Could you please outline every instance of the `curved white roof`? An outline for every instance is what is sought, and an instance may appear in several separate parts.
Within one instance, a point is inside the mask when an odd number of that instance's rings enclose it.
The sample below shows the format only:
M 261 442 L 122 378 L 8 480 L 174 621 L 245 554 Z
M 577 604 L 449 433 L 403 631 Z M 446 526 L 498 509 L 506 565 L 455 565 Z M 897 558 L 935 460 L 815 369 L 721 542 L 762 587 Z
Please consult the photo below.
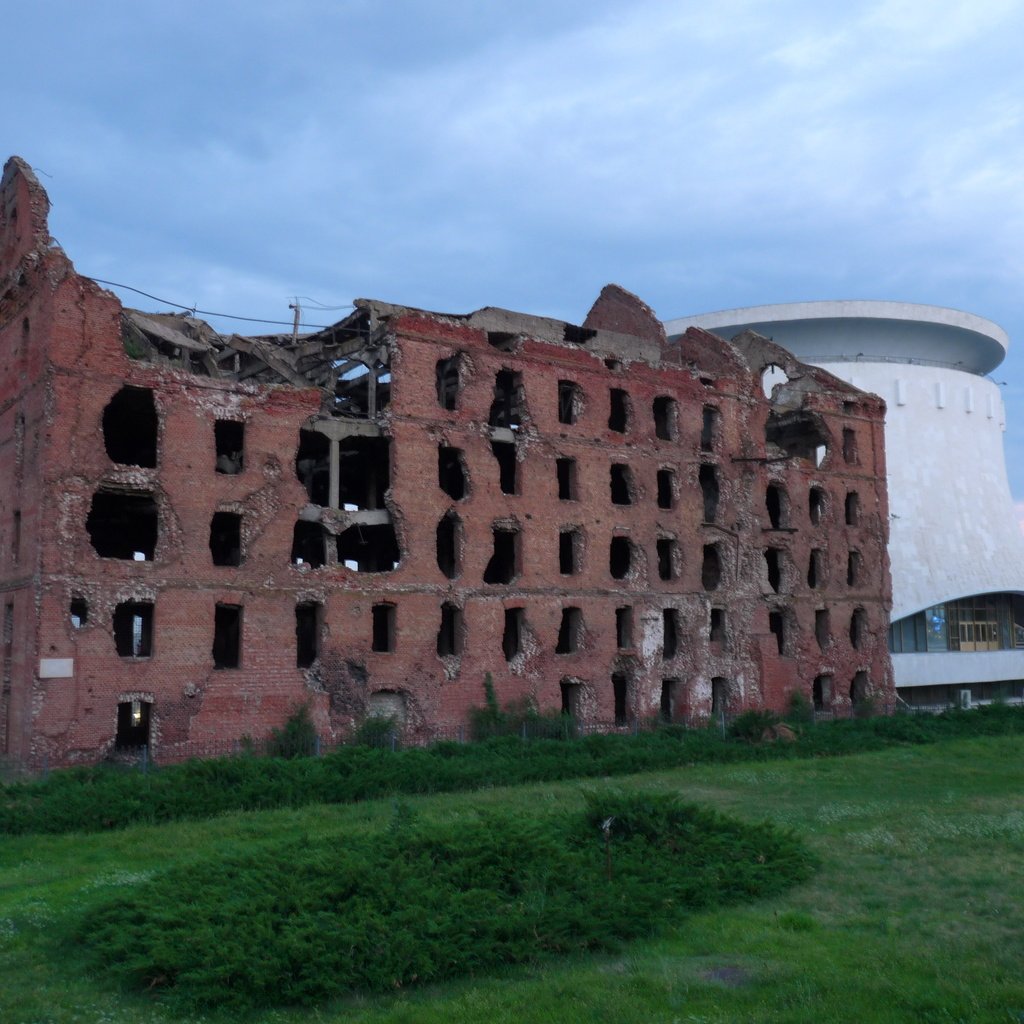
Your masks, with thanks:
M 976 315 L 949 308 L 911 303 L 870 300 L 832 300 L 756 306 L 681 317 L 664 322 L 669 337 L 680 335 L 692 325 L 729 338 L 748 328 L 773 338 L 803 360 L 811 362 L 901 361 L 943 365 L 978 374 L 988 374 L 1002 362 L 1010 343 L 1006 332 L 994 323 Z

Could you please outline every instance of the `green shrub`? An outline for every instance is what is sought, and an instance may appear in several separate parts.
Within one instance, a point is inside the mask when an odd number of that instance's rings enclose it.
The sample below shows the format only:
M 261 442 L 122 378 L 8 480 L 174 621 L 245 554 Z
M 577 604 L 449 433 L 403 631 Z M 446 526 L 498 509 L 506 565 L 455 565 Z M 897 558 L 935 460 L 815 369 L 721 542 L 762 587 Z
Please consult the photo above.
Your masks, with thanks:
M 317 748 L 317 735 L 315 726 L 310 715 L 308 703 L 297 706 L 281 728 L 272 728 L 267 752 L 269 756 L 287 758 L 308 757 L 315 753 Z
M 352 742 L 357 745 L 376 748 L 391 747 L 393 739 L 397 736 L 398 724 L 394 716 L 382 716 L 372 715 L 365 718 L 355 730 L 352 737 Z
M 781 720 L 777 714 L 771 711 L 763 710 L 748 710 L 738 715 L 729 726 L 728 732 L 730 736 L 749 742 L 756 742 L 760 741 L 766 730 L 778 725 Z

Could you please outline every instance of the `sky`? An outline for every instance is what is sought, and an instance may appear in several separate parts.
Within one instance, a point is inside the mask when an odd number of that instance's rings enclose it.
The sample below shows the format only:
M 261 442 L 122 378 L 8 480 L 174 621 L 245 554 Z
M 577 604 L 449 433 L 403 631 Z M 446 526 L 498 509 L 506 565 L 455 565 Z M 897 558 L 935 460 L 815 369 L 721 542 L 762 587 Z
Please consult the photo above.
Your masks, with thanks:
M 1012 490 L 1024 523 L 1024 79 L 1024 5 L 1017 0 L 715 0 L 515 0 L 290 0 L 36 1 L 5 21 L 2 140 L 35 168 L 53 203 L 50 230 L 83 274 L 128 285 L 182 306 L 288 322 L 297 297 L 306 326 L 332 324 L 358 296 L 459 313 L 490 305 L 580 322 L 604 283 L 616 282 L 641 296 L 663 319 L 746 305 L 843 298 L 887 299 L 955 307 L 995 321 L 1011 335 L 1010 356 L 995 372 L 1007 405 L 1006 451 Z M 219 329 L 258 333 L 276 328 L 207 317 Z M 116 287 L 127 306 L 163 310 L 162 304 Z

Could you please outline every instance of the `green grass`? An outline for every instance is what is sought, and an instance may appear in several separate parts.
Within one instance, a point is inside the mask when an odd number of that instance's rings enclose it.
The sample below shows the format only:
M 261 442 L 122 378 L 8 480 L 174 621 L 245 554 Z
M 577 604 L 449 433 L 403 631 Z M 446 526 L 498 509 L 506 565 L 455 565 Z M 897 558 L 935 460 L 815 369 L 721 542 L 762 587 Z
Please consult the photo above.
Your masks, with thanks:
M 821 860 L 817 875 L 797 888 L 760 903 L 683 915 L 675 926 L 609 955 L 588 954 L 506 969 L 440 985 L 397 989 L 389 995 L 348 997 L 316 1010 L 276 1010 L 233 1019 L 176 1014 L 155 1005 L 152 997 L 120 994 L 99 977 L 82 976 L 66 962 L 56 936 L 100 897 L 139 890 L 156 871 L 245 848 L 254 853 L 293 837 L 312 844 L 386 831 L 396 812 L 391 800 L 224 816 L 206 821 L 129 828 L 105 834 L 8 837 L 0 841 L 0 1016 L 4 1024 L 132 1024 L 238 1019 L 267 1024 L 322 1022 L 544 1022 L 559 1021 L 686 1022 L 1019 1022 L 1024 1020 L 1024 808 L 1024 738 L 996 737 L 899 748 L 853 756 L 688 767 L 615 779 L 615 789 L 653 789 L 706 803 L 750 822 L 767 820 L 796 830 Z M 609 783 L 589 780 L 406 799 L 420 821 L 446 827 L 491 812 L 580 811 L 586 793 L 602 791 Z

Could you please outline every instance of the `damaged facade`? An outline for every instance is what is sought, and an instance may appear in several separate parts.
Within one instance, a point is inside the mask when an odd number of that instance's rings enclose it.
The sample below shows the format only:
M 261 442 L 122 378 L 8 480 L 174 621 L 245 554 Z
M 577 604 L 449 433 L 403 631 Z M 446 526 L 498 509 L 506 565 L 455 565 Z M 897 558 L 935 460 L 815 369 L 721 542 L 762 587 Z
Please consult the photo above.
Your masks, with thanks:
M 370 714 L 393 715 L 414 738 L 465 722 L 490 672 L 499 701 L 530 699 L 541 711 L 564 711 L 587 723 L 624 724 L 638 718 L 688 719 L 758 707 L 783 709 L 796 691 L 821 708 L 892 700 L 882 403 L 750 332 L 729 343 L 695 328 L 670 345 L 650 309 L 614 285 L 606 288 L 581 326 L 489 308 L 454 317 L 361 299 L 347 319 L 312 336 L 223 337 L 191 316 L 133 312 L 75 269 L 47 234 L 48 199 L 25 163 L 9 160 L 0 190 L 0 463 L 6 483 L 0 498 L 4 640 L 0 757 L 68 764 L 144 743 L 167 759 L 195 744 L 263 736 L 306 701 L 322 734 L 339 738 Z

